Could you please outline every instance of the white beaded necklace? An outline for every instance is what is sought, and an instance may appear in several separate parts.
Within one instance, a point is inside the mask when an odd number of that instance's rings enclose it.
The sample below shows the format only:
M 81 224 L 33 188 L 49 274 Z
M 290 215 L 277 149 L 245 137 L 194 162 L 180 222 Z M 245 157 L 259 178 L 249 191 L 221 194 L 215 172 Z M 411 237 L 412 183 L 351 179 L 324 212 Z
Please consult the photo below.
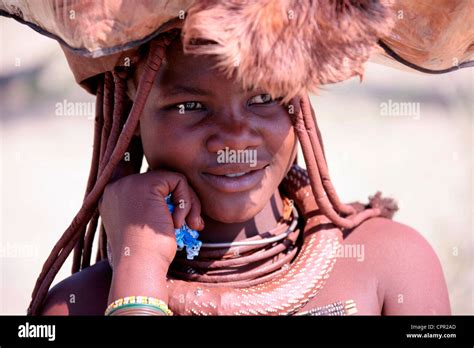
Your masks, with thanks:
M 299 215 L 294 205 L 292 209 L 293 218 L 291 223 L 287 230 L 283 233 L 273 237 L 265 238 L 259 240 L 243 241 L 228 242 L 218 243 L 202 243 L 201 248 L 221 248 L 242 246 L 255 245 L 260 245 L 269 244 L 278 241 L 287 237 L 290 233 L 294 231 L 297 224 Z

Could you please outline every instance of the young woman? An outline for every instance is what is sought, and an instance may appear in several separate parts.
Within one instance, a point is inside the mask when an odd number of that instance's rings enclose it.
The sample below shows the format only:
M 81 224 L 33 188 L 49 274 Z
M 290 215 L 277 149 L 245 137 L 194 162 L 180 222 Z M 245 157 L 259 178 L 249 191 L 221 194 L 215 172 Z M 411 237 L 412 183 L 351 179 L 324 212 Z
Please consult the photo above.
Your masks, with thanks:
M 166 58 L 155 80 L 135 133 L 143 145 L 143 152 L 151 169 L 145 173 L 128 175 L 106 186 L 99 208 L 110 246 L 113 263 L 104 260 L 69 277 L 51 289 L 41 313 L 45 315 L 102 315 L 109 304 L 118 299 L 137 294 L 161 299 L 168 303 L 172 286 L 167 285 L 167 275 L 176 253 L 176 241 L 174 231 L 185 223 L 192 228 L 200 231 L 200 240 L 206 243 L 238 242 L 257 237 L 265 238 L 265 233 L 277 226 L 284 213 L 284 201 L 279 186 L 291 170 L 296 156 L 297 135 L 286 106 L 281 105 L 262 90 L 242 90 L 238 84 L 212 67 L 216 64 L 211 58 L 183 54 L 181 40 L 175 39 L 166 51 Z M 340 254 L 323 288 L 295 313 L 330 313 L 331 306 L 339 308 L 339 313 L 379 314 L 450 314 L 446 284 L 438 258 L 423 237 L 412 228 L 381 217 L 372 217 L 356 227 L 343 230 L 342 250 L 351 250 L 344 246 L 364 248 L 363 258 Z M 217 163 L 217 152 L 226 147 L 237 150 L 256 150 L 258 160 L 254 168 L 248 163 Z M 279 261 L 279 253 L 256 264 L 252 263 L 222 270 L 227 274 L 245 273 Z M 128 83 L 129 96 L 135 96 L 138 78 L 145 68 L 143 61 Z M 171 192 L 177 207 L 180 201 L 185 203 L 170 216 L 165 198 Z M 170 273 L 177 279 L 185 278 L 180 272 Z M 71 294 L 75 294 L 75 303 L 70 302 Z M 317 229 L 328 229 L 332 227 L 322 225 Z M 207 274 L 204 266 L 198 273 Z M 183 294 L 184 302 L 191 297 Z M 225 287 L 227 282 L 216 283 Z M 292 169 L 296 174 L 303 171 Z
M 83 205 L 48 257 L 34 288 L 28 314 L 35 315 L 245 315 L 450 314 L 450 309 L 445 280 L 436 254 L 416 230 L 390 220 L 397 209 L 395 202 L 376 193 L 367 204 L 342 204 L 329 178 L 322 140 L 308 96 L 318 86 L 362 75 L 364 65 L 378 43 L 392 59 L 424 72 L 445 72 L 473 64 L 465 59 L 473 44 L 459 45 L 429 33 L 454 33 L 451 23 L 461 26 L 469 20 L 432 21 L 440 30 L 427 30 L 423 15 L 431 19 L 445 14 L 422 2 L 397 4 L 400 14 L 412 20 L 409 25 L 401 25 L 392 30 L 395 18 L 386 1 L 258 1 L 254 2 L 191 0 L 175 2 L 77 2 L 60 6 L 56 2 L 20 3 L 6 0 L 0 6 L 0 14 L 13 17 L 60 42 L 78 83 L 97 96 L 93 159 Z M 49 289 L 60 267 L 74 248 L 73 275 Z M 96 228 L 100 227 L 96 265 L 89 265 Z M 302 150 L 307 171 L 295 162 L 298 142 Z M 415 54 L 411 49 L 417 42 L 432 43 Z M 405 43 L 410 50 L 410 62 L 399 55 Z M 144 156 L 150 166 L 146 173 L 140 171 Z M 450 63 L 453 56 L 462 58 L 454 68 Z M 431 59 L 430 50 L 443 59 Z M 440 70 L 433 70 L 433 61 L 440 65 Z M 458 17 L 469 12 L 456 10 Z

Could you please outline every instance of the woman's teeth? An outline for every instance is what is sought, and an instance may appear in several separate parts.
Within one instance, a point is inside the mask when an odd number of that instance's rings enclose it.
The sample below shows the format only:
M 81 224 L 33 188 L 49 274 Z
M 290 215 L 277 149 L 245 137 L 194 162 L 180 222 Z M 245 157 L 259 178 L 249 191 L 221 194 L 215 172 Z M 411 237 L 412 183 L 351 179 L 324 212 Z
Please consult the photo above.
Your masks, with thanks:
M 239 173 L 227 174 L 224 176 L 229 177 L 237 177 L 242 176 L 248 173 L 244 172 L 241 172 Z

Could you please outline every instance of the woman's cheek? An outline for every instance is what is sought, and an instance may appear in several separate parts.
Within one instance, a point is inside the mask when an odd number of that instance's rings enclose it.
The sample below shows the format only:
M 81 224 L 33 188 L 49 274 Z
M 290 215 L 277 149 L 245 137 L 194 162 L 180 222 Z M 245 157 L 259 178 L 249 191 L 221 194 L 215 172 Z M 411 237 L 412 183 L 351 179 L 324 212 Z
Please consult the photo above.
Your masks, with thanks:
M 167 149 L 167 142 L 164 138 L 164 133 L 156 131 L 159 128 L 148 127 L 144 124 L 141 134 L 143 148 L 145 157 L 148 163 L 152 169 L 156 169 L 163 165 L 166 159 L 166 154 L 170 152 Z
M 271 151 L 274 156 L 283 157 L 283 158 L 287 157 L 290 158 L 296 145 L 296 138 L 294 130 L 292 125 L 287 115 L 282 115 L 282 117 L 278 118 L 279 122 L 274 122 L 271 126 L 266 129 L 265 136 L 267 144 L 267 148 Z
M 293 127 L 290 126 L 285 132 L 279 133 L 279 137 L 275 137 L 272 150 L 273 151 L 273 163 L 278 169 L 276 180 L 282 180 L 291 167 L 297 154 L 297 145 L 296 136 Z

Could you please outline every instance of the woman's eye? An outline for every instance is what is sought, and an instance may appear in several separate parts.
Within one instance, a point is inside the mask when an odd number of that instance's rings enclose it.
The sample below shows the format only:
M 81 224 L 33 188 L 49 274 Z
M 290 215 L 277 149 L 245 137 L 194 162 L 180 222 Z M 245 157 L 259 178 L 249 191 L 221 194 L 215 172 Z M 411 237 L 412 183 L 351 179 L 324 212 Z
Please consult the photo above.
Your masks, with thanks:
M 183 113 L 187 111 L 192 111 L 204 109 L 202 103 L 194 101 L 190 101 L 192 102 L 177 103 L 179 104 L 172 105 L 166 108 L 167 109 L 172 110 L 176 110 L 180 113 Z
M 271 94 L 259 94 L 250 99 L 250 105 L 253 104 L 267 104 L 271 102 L 275 101 L 282 98 L 272 99 L 270 95 Z

